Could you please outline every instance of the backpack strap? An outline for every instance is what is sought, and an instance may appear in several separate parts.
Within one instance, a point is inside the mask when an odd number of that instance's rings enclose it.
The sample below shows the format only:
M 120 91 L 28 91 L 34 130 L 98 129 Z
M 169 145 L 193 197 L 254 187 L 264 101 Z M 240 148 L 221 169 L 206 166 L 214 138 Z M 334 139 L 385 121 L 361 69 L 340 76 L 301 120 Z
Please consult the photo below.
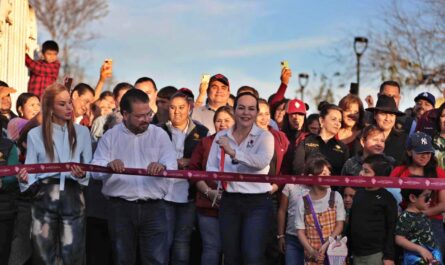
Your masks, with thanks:
M 310 214 L 310 206 L 309 208 L 308 198 L 305 196 L 303 196 L 304 210 L 304 214 L 306 215 Z
M 333 209 L 335 206 L 335 193 L 334 191 L 330 191 L 329 202 L 329 208 Z

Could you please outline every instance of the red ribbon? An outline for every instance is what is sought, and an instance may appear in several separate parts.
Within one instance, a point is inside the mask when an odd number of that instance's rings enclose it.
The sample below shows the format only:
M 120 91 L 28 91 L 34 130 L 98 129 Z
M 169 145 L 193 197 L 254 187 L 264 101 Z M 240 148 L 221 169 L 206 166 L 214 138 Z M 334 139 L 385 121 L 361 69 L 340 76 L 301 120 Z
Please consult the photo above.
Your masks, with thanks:
M 406 178 L 384 177 L 335 176 L 297 176 L 285 175 L 273 176 L 254 174 L 246 174 L 222 172 L 194 171 L 190 170 L 169 170 L 163 172 L 155 177 L 180 178 L 197 181 L 198 180 L 212 180 L 231 181 L 254 182 L 284 184 L 290 183 L 294 184 L 315 185 L 345 186 L 360 187 L 386 187 L 410 189 L 421 189 L 440 190 L 445 189 L 445 179 L 429 178 Z M 78 165 L 85 171 L 93 172 L 114 173 L 111 168 L 87 164 L 73 163 L 51 163 L 47 164 L 33 164 L 9 166 L 0 166 L 0 177 L 16 175 L 20 169 L 25 168 L 30 173 L 70 172 L 73 165 Z M 118 174 L 139 175 L 147 175 L 146 169 L 130 168 L 126 168 L 123 172 Z

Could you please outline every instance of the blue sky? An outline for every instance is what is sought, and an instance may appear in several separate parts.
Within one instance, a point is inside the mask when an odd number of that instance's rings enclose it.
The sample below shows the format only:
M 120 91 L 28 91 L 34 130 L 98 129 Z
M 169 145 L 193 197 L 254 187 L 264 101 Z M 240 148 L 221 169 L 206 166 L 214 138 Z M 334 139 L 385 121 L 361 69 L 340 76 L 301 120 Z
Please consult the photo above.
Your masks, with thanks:
M 279 84 L 280 61 L 287 59 L 295 75 L 285 96 L 294 97 L 298 82 L 296 77 L 299 72 L 308 72 L 312 77 L 309 83 L 307 98 L 311 97 L 313 91 L 318 89 L 318 82 L 313 77 L 314 72 L 330 75 L 339 70 L 339 66 L 335 64 L 323 54 L 329 53 L 340 39 L 351 38 L 351 45 L 344 49 L 350 49 L 353 58 L 352 40 L 355 35 L 363 35 L 370 20 L 377 17 L 386 1 L 382 0 L 334 0 L 304 1 L 298 0 L 272 1 L 195 0 L 143 1 L 137 0 L 123 1 L 111 0 L 109 4 L 109 15 L 99 22 L 92 24 L 91 28 L 100 34 L 100 38 L 91 43 L 81 60 L 92 83 L 96 80 L 95 76 L 102 61 L 106 58 L 113 58 L 114 78 L 118 81 L 126 81 L 132 83 L 141 76 L 153 77 L 159 87 L 171 85 L 190 88 L 196 93 L 202 73 L 216 74 L 223 73 L 230 79 L 232 92 L 242 85 L 249 85 L 258 89 L 263 97 L 267 97 L 276 90 Z M 363 99 L 369 92 L 376 93 L 375 82 L 364 82 L 361 95 Z M 340 98 L 346 91 L 337 91 L 336 100 Z M 347 83 L 354 81 L 356 77 L 352 77 Z

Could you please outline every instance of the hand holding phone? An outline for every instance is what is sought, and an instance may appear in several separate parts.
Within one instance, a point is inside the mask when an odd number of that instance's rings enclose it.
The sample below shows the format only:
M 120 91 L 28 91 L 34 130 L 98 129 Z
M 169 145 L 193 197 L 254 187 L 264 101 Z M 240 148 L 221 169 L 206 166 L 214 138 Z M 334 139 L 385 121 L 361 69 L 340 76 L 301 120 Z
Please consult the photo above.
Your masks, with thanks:
M 210 75 L 208 74 L 202 74 L 201 83 L 205 83 L 208 84 L 210 80 Z
M 281 65 L 282 69 L 289 69 L 289 64 L 287 60 L 283 61 L 282 60 Z
M 64 79 L 64 85 L 67 89 L 71 91 L 71 87 L 73 82 L 73 78 L 66 76 Z
M 112 68 L 113 64 L 112 59 L 105 59 L 103 65 L 101 67 L 101 78 L 104 79 L 112 76 Z

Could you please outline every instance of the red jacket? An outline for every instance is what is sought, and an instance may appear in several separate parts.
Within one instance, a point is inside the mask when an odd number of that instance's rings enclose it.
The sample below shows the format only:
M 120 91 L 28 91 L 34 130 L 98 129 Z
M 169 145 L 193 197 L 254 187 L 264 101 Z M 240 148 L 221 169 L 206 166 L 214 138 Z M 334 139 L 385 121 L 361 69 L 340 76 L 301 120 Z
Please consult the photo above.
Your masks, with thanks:
M 390 175 L 390 177 L 411 177 L 412 175 L 409 169 L 406 165 L 401 165 L 403 166 L 398 166 L 394 168 Z M 433 195 L 432 200 L 429 207 L 433 207 L 439 203 L 438 196 L 438 191 L 433 191 Z M 441 168 L 436 166 L 437 178 L 444 179 L 445 179 L 445 171 Z M 442 220 L 443 218 L 441 214 L 439 214 L 434 216 L 430 216 L 430 218 L 438 220 Z M 402 202 L 403 205 L 406 202 Z
M 276 172 L 272 172 L 273 175 L 280 175 L 281 173 L 281 169 L 283 162 L 284 157 L 288 149 L 289 145 L 289 141 L 284 133 L 280 131 L 274 129 L 269 126 L 269 132 L 273 135 L 274 139 L 275 148 L 276 160 Z
M 189 162 L 189 170 L 198 170 L 205 171 L 206 167 L 207 161 L 211 147 L 216 134 L 202 138 L 200 142 L 196 146 L 193 152 Z M 198 208 L 197 206 L 197 210 L 200 214 L 208 216 L 217 217 L 218 215 L 218 208 Z M 206 184 L 212 189 L 216 189 L 217 185 L 215 181 L 205 180 Z M 191 186 L 196 184 L 191 182 Z

